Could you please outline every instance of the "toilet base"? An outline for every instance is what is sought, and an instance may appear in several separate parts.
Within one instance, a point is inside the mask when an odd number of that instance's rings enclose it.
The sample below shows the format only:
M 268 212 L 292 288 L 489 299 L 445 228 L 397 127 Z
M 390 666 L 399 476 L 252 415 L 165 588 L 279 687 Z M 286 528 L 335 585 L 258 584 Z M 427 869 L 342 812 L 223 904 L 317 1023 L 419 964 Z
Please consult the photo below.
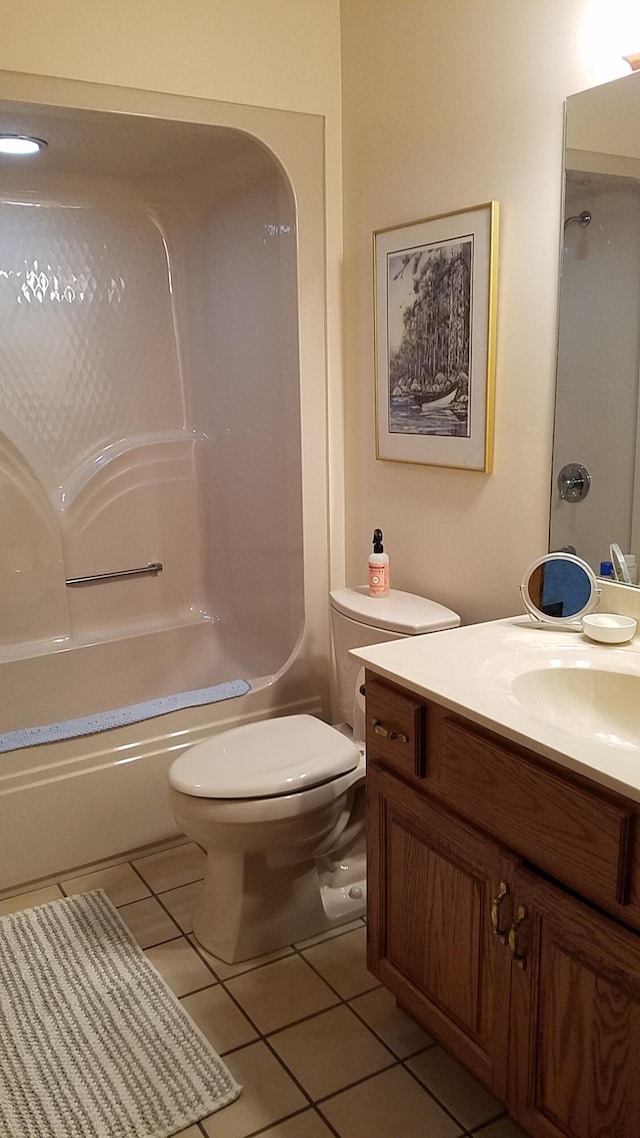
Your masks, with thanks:
M 261 853 L 249 855 L 223 850 L 209 851 L 202 890 L 194 912 L 193 927 L 195 938 L 204 950 L 230 964 L 269 953 L 364 916 L 366 905 L 365 867 L 364 850 L 358 851 L 354 844 L 353 850 L 289 866 L 272 866 Z

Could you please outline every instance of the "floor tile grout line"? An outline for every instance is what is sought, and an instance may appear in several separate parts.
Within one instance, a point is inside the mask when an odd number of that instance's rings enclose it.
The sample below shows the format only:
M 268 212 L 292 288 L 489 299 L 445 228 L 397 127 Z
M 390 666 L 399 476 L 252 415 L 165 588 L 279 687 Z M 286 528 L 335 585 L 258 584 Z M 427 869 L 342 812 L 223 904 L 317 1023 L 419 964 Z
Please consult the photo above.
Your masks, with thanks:
M 274 1049 L 270 1044 L 270 1040 L 267 1036 L 264 1041 L 272 1054 L 277 1060 L 302 1093 L 307 1097 L 311 1106 L 317 1108 L 320 1112 L 323 1104 L 345 1092 L 351 1090 L 384 1072 L 390 1070 L 399 1065 L 397 1059 L 392 1056 L 393 1061 L 383 1067 L 338 1088 L 326 1095 L 313 1097 L 290 1069 L 285 1061 Z M 322 1115 L 323 1121 L 327 1121 Z
M 176 929 L 176 936 L 172 937 L 165 937 L 164 940 L 157 942 L 157 944 L 146 946 L 149 947 L 156 947 L 158 944 L 167 943 L 179 937 L 188 935 L 181 928 L 176 920 L 168 909 L 160 901 L 157 895 L 152 894 L 150 897 L 141 898 L 137 901 L 129 902 L 116 906 L 118 911 L 134 904 L 139 904 L 144 901 L 151 900 L 157 901 L 165 915 L 169 917 Z
M 315 1104 L 320 1108 L 325 1104 L 338 1097 L 342 1094 L 366 1083 L 372 1079 L 401 1065 L 395 1056 L 394 1061 L 366 1075 L 354 1080 L 350 1083 L 336 1089 L 325 1095 L 321 1095 L 314 1100 Z
M 189 942 L 201 958 L 214 973 L 221 983 L 230 982 L 251 973 L 289 959 L 294 956 L 301 958 L 304 962 L 335 995 L 340 1002 L 346 1003 L 350 1000 L 369 993 L 382 987 L 372 974 L 373 987 L 356 992 L 349 996 L 344 996 L 323 974 L 315 965 L 304 956 L 304 950 L 298 950 L 294 944 L 286 946 L 282 956 L 269 960 L 240 972 L 224 977 L 215 972 L 215 966 L 206 960 L 206 950 L 199 944 L 194 935 L 194 940 Z M 328 938 L 328 942 L 332 942 L 340 937 L 333 936 Z M 193 931 L 182 934 L 188 938 L 193 935 Z M 343 937 L 349 934 L 338 934 Z M 349 930 L 353 932 L 358 930 Z
M 181 935 L 186 936 L 190 935 L 188 931 L 182 929 L 177 920 L 162 900 L 162 894 L 157 894 L 153 893 L 152 896 L 160 906 L 164 912 L 168 915 L 175 925 Z M 164 892 L 170 892 L 168 890 Z
M 161 895 L 203 879 L 199 877 L 172 885 L 159 891 L 155 890 L 131 861 L 124 861 L 103 868 L 108 869 L 128 865 L 149 892 L 147 896 L 118 904 L 112 901 L 116 910 L 153 897 L 176 927 L 176 936 L 164 939 L 144 949 L 139 945 L 141 951 L 182 940 L 195 951 L 212 976 L 212 983 L 182 994 L 180 1000 L 217 986 L 221 987 L 256 1033 L 255 1039 L 221 1053 L 225 1056 L 230 1056 L 258 1042 L 262 1042 L 268 1047 L 269 1051 L 307 1100 L 307 1105 L 292 1114 L 272 1122 L 244 1137 L 251 1138 L 264 1133 L 276 1125 L 312 1109 L 337 1138 L 339 1134 L 322 1112 L 321 1105 L 335 1098 L 344 1092 L 364 1083 L 384 1072 L 401 1067 L 456 1125 L 462 1127 L 460 1138 L 481 1138 L 484 1130 L 510 1115 L 503 1108 L 493 1117 L 477 1124 L 474 1129 L 466 1127 L 438 1097 L 407 1065 L 409 1061 L 438 1045 L 436 1040 L 401 1059 L 369 1023 L 351 1006 L 350 1002 L 379 989 L 384 986 L 376 982 L 371 988 L 347 997 L 342 995 L 322 973 L 304 954 L 315 947 L 344 937 L 357 930 L 352 928 L 338 933 L 334 932 L 309 944 L 291 944 L 282 956 L 223 978 L 206 958 L 197 942 L 192 942 L 189 937 L 193 932 L 183 930 L 161 899 Z M 298 1026 L 340 1006 L 346 1006 L 365 1028 L 388 1052 L 392 1061 L 388 1065 L 320 1098 L 314 1099 L 289 1069 L 270 1043 L 270 1037 L 278 1035 L 291 1027 Z M 336 997 L 336 1003 L 269 1032 L 262 1032 L 227 986 L 229 982 L 294 955 L 300 956 Z M 48 881 L 48 886 L 59 888 L 63 898 L 75 895 L 67 893 L 62 881 L 71 878 L 66 872 L 64 876 Z M 88 876 L 95 872 L 100 872 L 101 867 L 85 866 L 84 873 L 75 876 Z M 206 1132 L 201 1124 L 196 1122 L 199 1132 L 207 1138 Z M 19 891 L 2 899 L 7 900 L 22 895 Z M 188 843 L 180 843 L 165 851 L 169 853 L 171 848 L 178 849 Z
M 229 981 L 270 966 L 270 965 L 289 958 L 295 955 L 300 956 L 305 962 L 323 981 L 341 999 L 345 999 L 311 962 L 304 957 L 303 952 L 314 946 L 307 946 L 303 949 L 297 948 L 295 943 L 283 947 L 282 951 L 282 955 L 243 969 L 228 976 L 223 977 L 218 973 L 215 972 L 215 966 L 207 960 L 207 955 L 210 955 L 204 947 L 200 945 L 191 929 L 187 931 L 181 930 L 183 936 L 188 938 L 193 937 L 189 942 L 194 949 L 205 963 L 221 982 L 225 981 Z M 379 987 L 383 986 L 372 977 L 374 982 L 372 988 L 355 994 L 348 999 L 355 998 L 358 995 L 363 995 Z M 348 932 L 331 935 L 324 941 L 317 942 L 323 944 L 340 938 L 349 934 Z M 160 896 L 155 895 L 161 904 Z M 353 929 L 348 931 L 353 932 L 358 931 Z M 235 967 L 231 963 L 228 967 Z M 228 963 L 222 961 L 223 965 Z M 246 962 L 239 961 L 239 964 Z M 260 960 L 257 956 L 256 960 Z
M 317 1101 L 304 1086 L 299 1079 L 290 1069 L 286 1063 L 275 1050 L 268 1038 L 264 1038 L 264 1042 L 273 1058 L 276 1060 L 306 1099 L 311 1107 L 315 1107 Z
M 271 1130 L 275 1127 L 279 1127 L 282 1123 L 287 1122 L 302 1115 L 311 1109 L 328 1127 L 335 1138 L 341 1138 L 341 1136 L 330 1123 L 327 1123 L 323 1116 L 315 1108 L 315 1104 L 311 1103 L 298 1110 L 277 1120 L 276 1122 L 271 1122 L 248 1134 L 241 1137 L 244 1138 L 258 1138 Z
M 312 950 L 320 945 L 338 940 L 360 930 L 353 928 L 348 928 L 338 925 L 314 936 L 302 938 L 298 941 L 293 942 L 291 946 L 296 951 L 301 953 Z M 354 921 L 348 921 L 344 925 L 355 923 Z M 361 923 L 361 928 L 366 926 Z M 355 919 L 362 921 L 359 917 Z M 312 940 L 314 943 L 307 943 Z
M 54 875 L 46 875 L 23 882 L 13 886 L 7 886 L 0 890 L 0 902 L 10 900 L 15 897 L 39 891 L 56 886 L 60 888 L 62 880 L 72 880 L 95 873 L 116 869 L 133 862 L 131 855 L 133 850 L 113 858 L 69 867 L 62 872 Z M 141 850 L 136 856 L 135 861 L 156 853 L 169 853 L 191 843 L 185 836 L 175 838 L 151 844 L 146 853 Z M 206 856 L 206 851 L 199 847 Z
M 130 861 L 126 863 L 131 868 L 141 882 L 149 891 L 152 896 L 155 896 L 154 892 L 152 888 L 135 866 L 133 862 Z
M 272 1038 L 281 1034 L 293 1027 L 297 1027 L 341 1006 L 349 1008 L 348 1001 L 336 992 L 337 1002 L 327 1008 L 321 1009 L 289 1024 L 284 1025 L 269 1032 L 263 1032 L 241 1003 L 227 987 L 225 980 L 220 980 L 219 985 L 233 1002 L 256 1032 L 257 1038 L 235 1047 L 219 1052 L 221 1057 L 226 1061 L 233 1055 L 260 1042 L 266 1045 L 271 1055 L 308 1101 L 308 1106 L 315 1107 L 341 1093 L 354 1087 L 383 1072 L 402 1065 L 397 1055 L 382 1041 L 382 1045 L 388 1053 L 390 1062 L 378 1070 L 333 1091 L 328 1095 L 315 1099 L 275 1049 L 271 1042 Z M 363 1024 L 367 1031 L 380 1043 L 380 1040 L 367 1024 Z M 237 977 L 228 977 L 231 981 Z M 455 1119 L 456 1125 L 462 1125 Z M 253 1138 L 252 1134 L 245 1138 Z
M 454 1121 L 456 1125 L 462 1127 L 462 1138 L 469 1133 L 466 1126 L 438 1096 L 431 1088 L 420 1079 L 418 1075 L 414 1072 L 406 1065 L 409 1058 L 414 1058 L 409 1056 L 406 1060 L 401 1061 L 401 1065 L 404 1069 L 414 1080 L 433 1100 L 440 1108 L 444 1112 Z M 495 1118 L 479 1124 L 481 1125 L 490 1125 Z M 429 1050 L 432 1048 L 427 1048 L 424 1050 Z
M 400 1058 L 378 1033 L 352 1008 L 349 1002 L 378 989 L 384 987 L 371 976 L 374 982 L 372 987 L 348 997 L 343 996 L 313 963 L 304 954 L 319 945 L 323 945 L 343 938 L 359 930 L 349 929 L 344 932 L 331 935 L 317 941 L 313 944 L 300 947 L 295 943 L 286 947 L 292 950 L 278 959 L 285 960 L 295 955 L 302 959 L 338 998 L 336 1003 L 269 1032 L 262 1032 L 243 1006 L 228 988 L 226 982 L 234 980 L 251 972 L 278 962 L 278 960 L 268 961 L 244 972 L 224 978 L 218 976 L 214 969 L 200 953 L 198 954 L 222 988 L 257 1033 L 258 1038 L 252 1041 L 253 1043 L 261 1041 L 268 1045 L 271 1053 L 297 1085 L 300 1090 L 309 1100 L 311 1106 L 321 1103 L 336 1095 L 355 1086 L 382 1072 L 375 1072 L 323 1098 L 314 1100 L 300 1083 L 274 1049 L 269 1043 L 269 1037 L 277 1035 L 291 1028 L 296 1027 L 340 1006 L 345 1006 L 363 1025 L 389 1053 L 394 1062 L 380 1070 L 388 1070 L 397 1065 L 402 1067 L 413 1079 L 451 1119 L 456 1125 L 462 1127 L 463 1132 L 460 1138 L 473 1138 L 472 1132 L 466 1129 L 461 1121 L 437 1096 L 432 1089 L 422 1082 L 416 1074 L 406 1065 L 409 1060 L 424 1052 L 432 1049 L 438 1045 L 436 1040 L 408 1056 Z M 252 1044 L 248 1043 L 221 1053 L 226 1057 Z M 216 985 L 207 985 L 190 993 L 184 993 L 180 1000 Z M 503 1115 L 501 1113 L 495 1117 L 479 1124 L 483 1128 L 490 1125 Z M 198 946 L 188 940 L 189 933 L 183 932 L 182 936 L 197 952 Z M 158 894 L 153 893 L 156 898 L 171 918 L 171 914 L 162 903 Z M 145 880 L 144 884 L 151 888 Z M 180 885 L 172 888 L 180 888 Z
M 263 1042 L 269 1047 L 269 1051 L 307 1098 L 312 1107 L 318 1106 L 341 1093 L 365 1082 L 379 1074 L 396 1066 L 402 1067 L 417 1084 L 456 1125 L 463 1129 L 459 1138 L 474 1138 L 473 1132 L 465 1128 L 463 1123 L 407 1065 L 408 1061 L 440 1045 L 435 1040 L 407 1056 L 399 1057 L 385 1041 L 350 1005 L 350 1001 L 384 986 L 379 984 L 373 988 L 349 997 L 343 997 L 303 955 L 304 950 L 297 949 L 295 945 L 291 945 L 292 952 L 278 959 L 285 960 L 294 955 L 300 956 L 327 985 L 337 998 L 337 1003 L 267 1032 L 261 1030 L 240 1002 L 227 987 L 227 983 L 247 974 L 247 972 L 224 978 L 218 978 L 217 983 L 225 992 L 257 1033 L 257 1039 L 219 1053 L 225 1058 L 258 1042 Z M 310 1021 L 327 1012 L 334 1010 L 341 1006 L 345 1006 L 389 1053 L 393 1062 L 377 1071 L 366 1076 L 321 1098 L 313 1099 L 276 1051 L 270 1044 L 270 1037 L 279 1035 L 291 1028 Z M 504 1111 L 479 1124 L 483 1129 L 504 1116 Z M 208 985 L 191 993 L 185 993 L 181 999 L 216 985 Z M 280 960 L 266 962 L 256 968 L 247 971 L 256 971 Z M 188 944 L 188 934 L 183 934 Z M 264 1130 L 254 1132 L 255 1135 L 265 1131 Z M 255 1138 L 253 1134 L 246 1138 Z M 322 1114 L 323 1121 L 328 1122 Z M 327 939 L 335 940 L 335 936 Z
M 169 885 L 164 888 L 156 890 L 144 877 L 142 871 L 136 869 L 136 871 L 142 879 L 147 887 L 152 891 L 153 895 L 158 899 L 164 894 L 184 888 L 188 886 L 197 884 L 204 879 L 202 874 L 198 874 L 197 876 Z
M 294 944 L 293 949 L 317 975 L 343 1000 L 354 999 L 362 995 L 366 995 L 382 986 L 371 973 L 372 986 L 359 992 L 355 993 L 351 996 L 345 997 L 323 974 L 303 953 L 309 949 L 297 950 Z M 329 942 L 339 939 L 336 937 L 332 937 Z M 322 944 L 328 943 L 327 941 L 323 941 Z M 358 930 L 351 930 L 352 933 Z M 350 934 L 342 934 L 346 936 Z
M 338 1002 L 324 1009 L 317 1011 L 290 1023 L 266 1033 L 261 1032 L 257 1025 L 248 1014 L 240 1002 L 234 998 L 233 993 L 228 990 L 225 980 L 220 980 L 222 987 L 250 1022 L 263 1041 L 269 1045 L 269 1037 L 278 1035 L 291 1028 L 296 1027 L 340 1006 L 345 1006 L 363 1025 L 389 1053 L 394 1062 L 380 1070 L 388 1070 L 397 1065 L 402 1067 L 413 1079 L 451 1119 L 456 1125 L 461 1127 L 463 1132 L 462 1138 L 471 1132 L 466 1130 L 465 1126 L 437 1096 L 406 1064 L 411 1059 L 424 1052 L 432 1049 L 438 1045 L 435 1040 L 416 1052 L 402 1058 L 396 1055 L 392 1049 L 350 1005 L 349 1000 L 356 999 L 361 995 L 365 995 L 382 987 L 380 983 L 375 983 L 373 987 L 349 997 L 344 997 L 308 959 L 304 956 L 304 952 L 315 945 L 299 950 L 295 944 L 290 946 L 294 951 L 281 959 L 287 959 L 292 955 L 299 955 L 305 962 L 330 989 L 337 996 Z M 274 1049 L 270 1047 L 270 1051 L 297 1084 L 298 1081 Z M 336 1092 L 332 1092 L 332 1097 L 372 1077 L 380 1072 L 373 1073 Z M 325 941 L 317 942 L 322 944 L 335 940 L 357 930 L 349 930 L 349 932 L 330 937 Z M 493 1118 L 479 1125 L 487 1126 L 497 1119 Z M 265 967 L 279 961 L 269 961 L 259 967 Z M 327 1100 L 321 1099 L 312 1100 L 312 1103 L 320 1103 Z M 231 981 L 239 977 L 235 976 L 226 978 Z M 301 1084 L 302 1093 L 308 1094 Z M 232 1052 L 224 1052 L 225 1056 Z
M 364 995 L 371 991 L 377 990 L 381 985 L 377 984 L 372 988 L 347 998 L 342 996 L 303 955 L 304 949 L 298 949 L 292 944 L 292 952 L 280 959 L 287 959 L 293 955 L 298 955 L 327 986 L 336 997 L 336 1003 L 299 1019 L 267 1033 L 262 1032 L 246 1010 L 227 987 L 225 980 L 218 976 L 212 967 L 202 955 L 197 953 L 214 978 L 215 984 L 204 985 L 191 991 L 183 993 L 177 998 L 181 1000 L 206 990 L 210 987 L 220 986 L 257 1033 L 257 1039 L 247 1043 L 220 1053 L 222 1057 L 226 1057 L 255 1043 L 262 1041 L 269 1047 L 270 1052 L 277 1061 L 285 1070 L 308 1100 L 310 1105 L 313 1106 L 356 1086 L 384 1070 L 389 1070 L 396 1066 L 402 1066 L 407 1072 L 453 1120 L 458 1127 L 464 1125 L 438 1099 L 419 1079 L 378 1035 L 349 1005 L 349 999 L 356 999 L 358 995 Z M 340 1006 L 345 1006 L 381 1044 L 389 1054 L 392 1061 L 380 1070 L 352 1083 L 324 1098 L 314 1100 L 296 1078 L 269 1042 L 269 1037 L 280 1034 L 290 1028 L 299 1026 L 303 1023 L 307 1022 L 326 1012 L 333 1010 Z M 182 933 L 181 936 L 161 943 L 171 943 L 177 939 L 183 939 L 190 947 L 194 947 L 188 939 L 188 933 Z M 327 939 L 334 940 L 350 934 L 344 933 Z M 247 973 L 241 973 L 237 976 L 227 977 L 226 980 L 233 980 Z M 271 964 L 279 961 L 270 961 L 257 967 L 267 967 Z M 407 1055 L 406 1059 L 414 1057 Z M 317 943 L 326 943 L 326 941 L 321 941 Z M 157 894 L 151 894 L 157 898 Z M 431 1049 L 427 1047 L 422 1050 Z M 352 932 L 358 930 L 348 930 Z
M 295 943 L 286 947 L 291 950 L 279 959 L 284 960 L 296 955 L 327 985 L 336 998 L 336 1003 L 268 1032 L 262 1032 L 248 1014 L 243 1006 L 228 988 L 226 982 L 268 966 L 279 961 L 268 961 L 253 968 L 223 979 L 205 957 L 197 944 L 193 944 L 188 938 L 193 932 L 182 930 L 171 913 L 161 901 L 161 893 L 152 892 L 151 897 L 157 901 L 176 927 L 177 934 L 147 946 L 143 951 L 171 943 L 176 940 L 185 940 L 188 945 L 195 950 L 214 978 L 214 983 L 201 986 L 180 994 L 178 998 L 182 1000 L 205 991 L 210 987 L 221 986 L 238 1009 L 249 1022 L 261 1040 L 265 1041 L 269 1035 L 278 1033 L 308 1021 L 323 1013 L 342 1005 L 348 1007 L 350 1011 L 389 1053 L 395 1061 L 401 1063 L 436 1045 L 435 1041 L 408 1056 L 400 1057 L 351 1005 L 349 1002 L 384 987 L 372 976 L 373 986 L 350 996 L 343 996 L 312 961 L 308 960 L 304 954 L 312 948 L 342 939 L 359 930 L 350 929 L 340 933 L 334 933 L 309 945 L 298 947 Z M 153 888 L 131 862 L 131 866 L 141 879 L 146 887 Z M 222 1053 L 226 1056 L 250 1044 L 243 1044 Z M 134 901 L 115 906 L 119 909 L 138 902 Z M 176 885 L 160 892 L 165 893 L 182 886 Z M 194 882 L 186 882 L 182 884 L 191 884 Z M 194 881 L 203 880 L 197 877 Z M 137 901 L 149 899 L 142 898 Z
M 215 970 L 214 965 L 207 960 L 207 955 L 214 955 L 208 953 L 206 949 L 199 944 L 192 929 L 187 933 L 183 933 L 193 948 L 208 967 L 213 971 L 221 983 L 223 980 L 231 980 L 269 966 L 269 965 L 294 955 L 294 951 L 283 951 L 282 956 L 255 965 L 255 967 L 250 967 L 223 978 Z M 225 961 L 220 961 L 228 967 L 234 967 L 234 965 L 228 965 Z M 194 940 L 190 940 L 191 936 Z
M 265 1032 L 260 1029 L 255 1021 L 234 994 L 227 986 L 226 981 L 221 980 L 220 984 L 223 989 L 236 1006 L 248 1020 L 258 1034 L 260 1040 L 266 1043 L 270 1036 L 277 1035 L 287 1030 L 292 1027 L 297 1027 L 304 1023 L 308 1022 L 325 1012 L 333 1010 L 344 1002 L 339 996 L 336 1003 L 300 1018 L 300 1019 Z M 238 977 L 229 977 L 228 980 L 233 980 Z
M 144 878 L 131 863 L 124 863 L 130 865 L 140 878 L 145 886 L 151 890 L 151 896 L 156 899 L 162 908 L 173 921 L 179 933 L 178 937 L 168 939 L 159 943 L 171 943 L 177 939 L 183 939 L 188 946 L 196 951 L 199 957 L 211 973 L 214 983 L 195 989 L 191 992 L 184 993 L 177 998 L 181 1000 L 206 990 L 211 987 L 221 987 L 225 993 L 232 1001 L 257 1034 L 257 1038 L 243 1045 L 224 1051 L 220 1051 L 220 1057 L 225 1058 L 258 1042 L 263 1042 L 268 1048 L 271 1055 L 284 1070 L 307 1100 L 307 1104 L 302 1110 L 316 1109 L 314 1100 L 288 1068 L 270 1045 L 266 1034 L 262 1033 L 254 1021 L 227 987 L 224 979 L 217 974 L 212 966 L 198 949 L 199 945 L 195 945 L 188 939 L 189 934 L 181 929 L 162 901 L 160 896 Z M 256 1135 L 264 1132 L 272 1127 L 275 1123 L 270 1123 L 267 1127 L 263 1127 L 252 1133 Z M 290 1117 L 294 1117 L 303 1111 L 298 1111 L 293 1114 L 277 1120 L 277 1125 Z M 290 955 L 296 954 L 295 948 L 291 946 L 292 952 L 281 958 L 285 959 Z M 267 967 L 269 963 L 275 963 L 275 961 L 270 961 L 258 967 Z M 200 1131 L 206 1136 L 206 1131 L 198 1124 Z M 332 1132 L 339 1138 L 339 1134 L 331 1127 Z M 316 1013 L 304 1019 L 310 1019 L 320 1013 Z M 238 978 L 234 976 L 225 978 L 229 980 Z M 243 972 L 236 975 L 240 976 L 247 974 Z M 340 996 L 338 994 L 338 1001 L 343 1002 Z M 258 969 L 250 969 L 246 971 L 254 971 Z M 193 882 L 186 882 L 183 884 L 190 884 Z M 182 886 L 175 886 L 172 888 L 179 888 Z M 171 890 L 164 890 L 161 892 L 168 892 Z M 194 880 L 202 880 L 200 877 Z M 305 1022 L 301 1020 L 296 1022 Z M 332 991 L 334 990 L 328 985 Z
M 482 1134 L 486 1129 L 488 1127 L 493 1125 L 497 1122 L 510 1117 L 508 1113 L 505 1109 L 502 1109 L 497 1115 L 490 1119 L 477 1125 L 472 1129 L 469 1130 L 469 1138 L 482 1138 Z
M 232 977 L 225 977 L 225 979 L 231 979 L 262 967 L 266 967 L 270 964 L 275 963 L 280 959 L 293 955 L 300 955 L 310 967 L 314 969 L 323 981 L 332 987 L 330 983 L 314 965 L 304 957 L 304 952 L 314 948 L 321 944 L 324 944 L 338 940 L 359 930 L 351 928 L 342 932 L 338 932 L 327 930 L 327 936 L 322 939 L 322 934 L 317 934 L 321 938 L 312 944 L 304 944 L 304 940 L 312 938 L 304 938 L 302 942 L 295 942 L 289 945 L 283 946 L 283 956 L 274 960 L 269 960 L 246 969 L 236 974 Z M 193 936 L 195 943 L 190 942 L 210 969 L 215 972 L 215 968 L 206 959 L 205 955 L 207 951 L 197 942 L 192 928 L 188 930 L 182 929 L 175 918 L 162 899 L 162 895 L 189 884 L 195 884 L 199 881 L 203 881 L 203 877 L 198 877 L 188 881 L 170 887 L 157 892 L 153 888 L 142 876 L 141 871 L 136 870 L 146 887 L 152 890 L 151 894 L 158 902 L 180 931 L 181 935 L 188 937 Z M 362 992 L 354 994 L 354 999 L 356 995 L 363 995 L 377 987 L 383 986 L 372 975 L 373 985 L 371 989 L 367 989 Z M 361 926 L 367 928 L 363 918 L 360 918 Z M 134 903 L 132 902 L 126 902 L 125 904 Z
M 391 1046 L 378 1031 L 368 1023 L 366 1019 L 352 1006 L 352 1002 L 360 998 L 360 995 L 366 995 L 371 993 L 365 992 L 349 998 L 347 1002 L 353 1014 L 388 1048 L 389 1048 L 401 1064 L 431 1049 L 437 1045 L 436 1041 L 434 1040 L 403 1056 L 398 1055 Z M 385 988 L 381 984 L 379 988 Z M 377 988 L 371 991 L 377 991 Z
M 298 1027 L 322 1015 L 333 1011 L 342 1006 L 347 1008 L 363 1025 L 372 1036 L 385 1047 L 393 1060 L 398 1061 L 398 1057 L 388 1045 L 350 1008 L 347 998 L 340 995 L 331 985 L 327 985 L 336 998 L 336 1002 L 300 1018 L 265 1032 L 260 1030 L 241 1003 L 227 987 L 225 981 L 219 981 L 224 989 L 237 1005 L 264 1039 L 281 1034 L 291 1028 Z M 229 977 L 230 982 L 238 977 Z
M 330 1130 L 334 1138 L 342 1138 L 339 1132 L 318 1107 L 316 1103 L 314 1103 L 314 1111 L 317 1116 Z
M 211 965 L 198 953 L 213 977 L 214 983 L 183 994 L 177 998 L 182 999 L 206 990 L 210 987 L 221 987 L 257 1033 L 257 1038 L 235 1048 L 220 1052 L 221 1057 L 225 1058 L 253 1045 L 258 1042 L 263 1042 L 268 1048 L 270 1053 L 307 1100 L 307 1104 L 302 1110 L 278 1119 L 275 1123 L 272 1122 L 246 1136 L 246 1138 L 256 1138 L 273 1127 L 310 1109 L 318 1115 L 336 1138 L 340 1138 L 339 1134 L 322 1111 L 321 1106 L 347 1091 L 366 1082 L 375 1076 L 398 1067 L 403 1067 L 411 1074 L 422 1090 L 429 1094 L 446 1112 L 459 1127 L 463 1124 L 443 1106 L 432 1092 L 410 1071 L 405 1067 L 404 1063 L 364 1020 L 349 1006 L 349 1000 L 372 991 L 382 986 L 378 984 L 372 988 L 349 997 L 343 997 L 303 955 L 304 949 L 298 949 L 292 944 L 292 951 L 280 959 L 286 959 L 290 956 L 299 955 L 318 977 L 325 982 L 336 998 L 336 1003 L 291 1023 L 267 1033 L 262 1032 L 246 1010 L 227 987 L 226 980 L 233 980 L 248 973 L 244 972 L 224 979 L 216 974 Z M 319 1098 L 314 1098 L 289 1068 L 270 1043 L 270 1037 L 281 1033 L 290 1028 L 309 1021 L 326 1012 L 333 1010 L 340 1006 L 346 1006 L 363 1025 L 385 1048 L 389 1053 L 391 1062 L 380 1069 L 337 1089 L 330 1094 Z M 188 939 L 188 934 L 179 929 L 179 936 L 159 943 L 171 943 L 176 939 L 183 939 L 190 947 L 194 947 Z M 278 961 L 270 961 L 247 971 L 255 971 Z M 469 1138 L 470 1132 L 466 1131 L 459 1138 Z M 329 940 L 334 940 L 349 933 L 327 938 Z M 201 1133 L 206 1136 L 206 1131 L 198 1124 Z M 152 894 L 157 900 L 158 894 Z M 482 1124 L 483 1126 L 491 1124 L 487 1122 Z M 60 888 L 64 891 L 63 886 L 59 884 Z M 317 943 L 326 943 L 326 941 L 321 941 Z M 428 1046 L 422 1050 L 429 1050 Z M 429 1046 L 435 1046 L 434 1042 Z

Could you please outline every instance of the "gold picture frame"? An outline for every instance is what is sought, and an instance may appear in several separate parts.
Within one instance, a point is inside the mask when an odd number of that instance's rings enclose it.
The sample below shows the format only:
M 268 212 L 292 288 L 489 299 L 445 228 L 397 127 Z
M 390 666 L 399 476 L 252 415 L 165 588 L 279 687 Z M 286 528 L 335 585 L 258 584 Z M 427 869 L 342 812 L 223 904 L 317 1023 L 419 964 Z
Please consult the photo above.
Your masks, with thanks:
M 440 466 L 491 473 L 493 460 L 499 204 L 492 202 L 377 231 L 373 233 L 376 390 L 376 459 Z

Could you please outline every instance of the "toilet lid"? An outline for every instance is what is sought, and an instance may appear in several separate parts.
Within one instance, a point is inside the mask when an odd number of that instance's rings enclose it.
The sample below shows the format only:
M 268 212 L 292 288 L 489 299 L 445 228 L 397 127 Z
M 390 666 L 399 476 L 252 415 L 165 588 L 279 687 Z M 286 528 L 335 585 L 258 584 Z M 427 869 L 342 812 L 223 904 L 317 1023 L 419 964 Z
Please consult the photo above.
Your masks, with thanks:
M 174 761 L 169 772 L 169 783 L 180 792 L 198 797 L 221 798 L 260 798 L 286 795 L 329 781 L 356 768 L 360 760 L 359 751 L 351 740 L 319 719 L 309 715 L 298 715 L 272 719 L 239 726 L 211 737 L 190 748 Z
M 354 588 L 342 588 L 331 591 L 330 602 L 334 609 L 357 622 L 403 635 L 419 635 L 455 627 L 460 624 L 460 616 L 452 610 L 435 601 L 399 590 L 391 589 L 387 597 L 370 597 L 367 586 L 358 586 Z

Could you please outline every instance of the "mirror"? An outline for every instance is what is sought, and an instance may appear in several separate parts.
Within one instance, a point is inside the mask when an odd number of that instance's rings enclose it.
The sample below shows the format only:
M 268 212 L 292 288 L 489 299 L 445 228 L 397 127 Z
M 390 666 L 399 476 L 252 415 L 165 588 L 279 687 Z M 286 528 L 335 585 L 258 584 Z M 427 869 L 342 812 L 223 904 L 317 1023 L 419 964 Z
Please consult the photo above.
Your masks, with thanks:
M 600 595 L 595 576 L 590 566 L 576 556 L 562 553 L 553 553 L 539 558 L 526 571 L 520 588 L 524 604 L 529 614 L 537 623 L 547 625 L 568 625 L 579 630 L 582 617 L 592 612 L 598 604 Z
M 625 555 L 640 553 L 640 446 L 638 392 L 640 362 L 640 72 L 567 98 L 564 168 L 564 213 L 562 234 L 556 410 L 551 497 L 550 549 L 574 552 L 596 571 L 609 557 L 609 545 L 615 541 Z

